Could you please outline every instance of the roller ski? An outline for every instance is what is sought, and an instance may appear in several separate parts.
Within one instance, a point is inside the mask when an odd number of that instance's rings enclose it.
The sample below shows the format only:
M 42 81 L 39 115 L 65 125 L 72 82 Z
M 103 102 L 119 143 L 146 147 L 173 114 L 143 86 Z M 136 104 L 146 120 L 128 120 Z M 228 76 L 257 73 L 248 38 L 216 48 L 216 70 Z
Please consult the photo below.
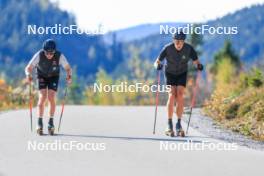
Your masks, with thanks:
M 48 123 L 48 134 L 50 135 L 54 135 L 55 127 L 54 128 L 53 118 L 50 118 L 49 122 Z
M 176 124 L 176 136 L 185 137 L 185 133 L 183 129 L 182 128 L 180 121 L 179 120 Z
M 42 118 L 39 118 L 38 121 L 37 127 L 36 131 L 37 129 L 37 134 L 41 136 L 43 135 L 43 125 Z

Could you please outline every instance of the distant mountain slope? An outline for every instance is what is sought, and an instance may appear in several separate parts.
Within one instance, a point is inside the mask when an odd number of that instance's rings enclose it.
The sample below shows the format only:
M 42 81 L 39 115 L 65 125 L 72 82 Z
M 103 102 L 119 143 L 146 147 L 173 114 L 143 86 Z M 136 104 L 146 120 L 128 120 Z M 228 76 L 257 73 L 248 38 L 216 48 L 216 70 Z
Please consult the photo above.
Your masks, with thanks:
M 204 44 L 202 48 L 203 53 L 201 58 L 204 62 L 208 62 L 212 61 L 214 54 L 222 47 L 225 40 L 230 39 L 236 51 L 244 62 L 249 63 L 249 64 L 261 59 L 264 59 L 264 5 L 255 5 L 249 8 L 244 8 L 231 14 L 228 14 L 221 18 L 209 21 L 205 24 L 212 26 L 237 26 L 239 31 L 237 35 L 204 35 Z M 131 45 L 134 45 L 140 48 L 142 56 L 146 58 L 152 59 L 152 60 L 156 58 L 163 45 L 171 41 L 171 36 L 165 35 L 153 34 L 144 38 L 135 40 L 134 41 L 126 42 L 127 47 Z
M 241 58 L 245 62 L 251 62 L 257 59 L 264 59 L 264 5 L 255 5 L 249 8 L 244 8 L 236 12 L 227 15 L 222 18 L 207 22 L 209 25 L 216 26 L 220 25 L 225 26 L 237 26 L 239 31 L 237 35 L 233 35 L 225 36 L 218 35 L 212 36 L 208 35 L 203 47 L 205 52 L 204 53 L 204 57 L 209 58 L 220 48 L 223 46 L 224 40 L 228 39 L 232 41 L 234 47 Z
M 51 35 L 53 34 L 45 35 L 27 35 L 27 25 L 34 25 L 44 27 L 54 26 L 56 24 L 60 24 L 63 26 L 68 26 L 76 24 L 74 16 L 66 12 L 59 9 L 56 5 L 49 2 L 49 0 L 0 0 L 0 14 L 1 18 L 0 23 L 0 64 L 11 63 L 14 65 L 21 62 L 28 62 L 34 53 L 42 47 L 42 42 L 48 38 L 53 38 L 57 41 L 58 47 L 67 57 L 72 65 L 76 65 L 78 73 L 85 76 L 90 74 L 94 74 L 100 66 L 110 73 L 121 60 L 122 62 L 121 49 L 121 44 L 117 43 L 115 39 L 112 39 L 113 41 L 111 45 L 106 45 L 101 36 L 97 36 L 79 35 L 75 34 L 71 35 Z
M 179 26 L 186 24 L 187 23 L 169 23 L 168 21 L 168 23 L 146 24 L 139 25 L 128 28 L 118 30 L 114 31 L 112 31 L 116 34 L 117 38 L 118 41 L 127 42 L 134 40 L 137 40 L 148 36 L 151 35 L 159 33 L 160 29 L 160 25 Z M 112 32 L 106 34 L 105 38 L 108 39 L 110 35 L 111 37 Z

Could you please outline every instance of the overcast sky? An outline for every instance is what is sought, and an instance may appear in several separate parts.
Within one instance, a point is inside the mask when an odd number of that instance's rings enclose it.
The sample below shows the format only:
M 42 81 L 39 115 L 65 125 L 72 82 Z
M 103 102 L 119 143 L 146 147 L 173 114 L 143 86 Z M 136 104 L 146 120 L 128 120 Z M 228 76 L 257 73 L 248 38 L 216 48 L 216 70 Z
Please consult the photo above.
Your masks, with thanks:
M 214 19 L 222 16 L 226 14 L 250 5 L 259 3 L 263 4 L 264 0 L 221 0 L 217 1 L 209 0 L 155 0 L 105 0 L 50 0 L 53 2 L 59 2 L 59 7 L 70 12 L 74 13 L 77 19 L 77 22 L 80 27 L 92 30 L 97 28 L 100 23 L 107 30 L 112 30 L 129 27 L 140 24 L 166 22 L 203 22 L 210 19 Z

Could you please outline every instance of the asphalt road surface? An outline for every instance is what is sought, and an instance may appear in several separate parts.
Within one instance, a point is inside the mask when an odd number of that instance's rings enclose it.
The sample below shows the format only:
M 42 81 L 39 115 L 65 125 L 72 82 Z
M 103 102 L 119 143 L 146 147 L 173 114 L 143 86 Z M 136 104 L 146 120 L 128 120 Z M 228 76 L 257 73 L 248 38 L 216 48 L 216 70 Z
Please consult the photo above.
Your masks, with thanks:
M 0 176 L 72 176 L 76 175 L 81 176 L 99 176 L 103 175 L 112 176 L 144 175 L 153 176 L 177 175 L 188 176 L 202 176 L 206 175 L 223 176 L 234 176 L 263 175 L 264 171 L 264 152 L 247 148 L 208 137 L 191 128 L 190 127 L 188 136 L 184 138 L 178 137 L 171 138 L 164 135 L 164 131 L 167 123 L 165 107 L 159 107 L 158 112 L 156 134 L 152 135 L 154 114 L 154 107 L 135 107 L 131 106 L 123 107 L 114 106 L 110 107 L 106 106 L 66 106 L 62 122 L 61 131 L 54 136 L 39 136 L 34 132 L 30 132 L 30 123 L 28 110 L 19 110 L 0 113 Z M 55 124 L 57 128 L 59 119 L 60 107 L 58 107 L 56 113 Z M 34 116 L 33 122 L 35 130 L 36 118 L 36 109 L 33 110 Z M 44 133 L 47 133 L 47 118 L 45 118 L 45 128 Z M 187 125 L 183 123 L 185 130 Z

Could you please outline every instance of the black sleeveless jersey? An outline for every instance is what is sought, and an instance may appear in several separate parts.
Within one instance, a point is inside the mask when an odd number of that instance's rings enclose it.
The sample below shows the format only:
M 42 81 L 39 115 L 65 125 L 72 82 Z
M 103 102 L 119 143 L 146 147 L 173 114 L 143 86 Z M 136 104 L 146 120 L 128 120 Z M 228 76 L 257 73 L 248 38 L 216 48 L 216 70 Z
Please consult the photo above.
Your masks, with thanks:
M 45 55 L 43 50 L 39 52 L 39 62 L 37 66 L 37 73 L 39 76 L 48 77 L 52 77 L 59 76 L 60 72 L 60 67 L 59 62 L 61 54 L 59 51 L 56 51 L 52 59 L 48 59 Z

